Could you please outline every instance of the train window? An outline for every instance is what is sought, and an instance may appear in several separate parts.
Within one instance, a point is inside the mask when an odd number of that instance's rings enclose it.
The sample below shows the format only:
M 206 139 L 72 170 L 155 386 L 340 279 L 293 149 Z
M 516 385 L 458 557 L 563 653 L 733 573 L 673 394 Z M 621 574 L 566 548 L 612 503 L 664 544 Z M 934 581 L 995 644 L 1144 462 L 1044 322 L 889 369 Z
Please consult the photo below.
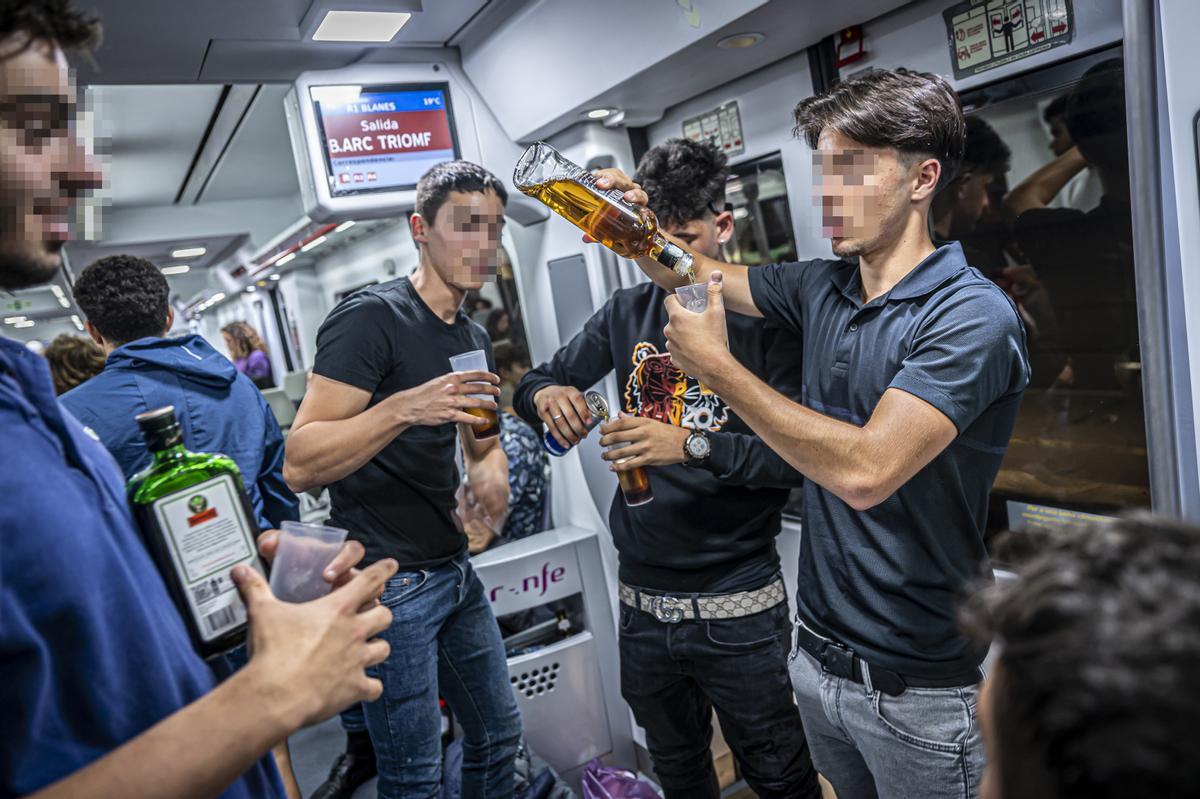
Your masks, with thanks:
M 989 532 L 1056 525 L 1088 513 L 1106 514 L 1150 505 L 1144 410 L 1141 388 L 1122 68 L 1118 49 L 966 94 L 962 99 L 968 114 L 968 153 L 962 172 L 935 203 L 932 223 L 940 238 L 961 240 L 970 262 L 1003 287 L 1018 308 L 1026 326 L 1033 375 L 1005 459 L 994 484 Z
M 724 258 L 731 263 L 754 265 L 796 260 L 797 249 L 780 153 L 775 154 L 731 166 L 726 196 L 727 207 L 731 208 L 735 222 L 735 235 L 723 249 Z

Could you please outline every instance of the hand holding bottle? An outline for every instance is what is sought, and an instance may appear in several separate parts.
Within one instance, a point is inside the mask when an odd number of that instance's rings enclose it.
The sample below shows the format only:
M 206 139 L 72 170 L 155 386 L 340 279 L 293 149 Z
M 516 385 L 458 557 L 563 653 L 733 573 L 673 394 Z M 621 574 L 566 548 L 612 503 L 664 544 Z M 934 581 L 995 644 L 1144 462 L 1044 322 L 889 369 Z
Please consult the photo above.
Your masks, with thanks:
M 606 190 L 613 189 L 624 192 L 624 199 L 628 202 L 640 206 L 647 206 L 649 202 L 648 196 L 640 185 L 618 168 L 612 167 L 598 170 L 592 173 L 596 179 L 597 188 Z
M 552 385 L 539 390 L 533 397 L 535 407 L 541 420 L 555 440 L 560 444 L 564 451 L 574 446 L 587 436 L 593 421 L 589 408 L 582 392 L 573 386 L 564 386 Z

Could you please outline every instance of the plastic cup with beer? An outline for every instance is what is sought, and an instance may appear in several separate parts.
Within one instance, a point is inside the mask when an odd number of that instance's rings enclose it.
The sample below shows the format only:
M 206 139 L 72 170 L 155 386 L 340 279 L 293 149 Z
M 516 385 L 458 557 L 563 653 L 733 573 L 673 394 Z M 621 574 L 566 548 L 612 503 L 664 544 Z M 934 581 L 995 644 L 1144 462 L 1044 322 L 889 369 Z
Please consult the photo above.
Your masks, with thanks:
M 472 431 L 476 440 L 488 439 L 497 436 L 501 430 L 497 410 L 482 408 L 468 408 L 464 410 L 469 414 L 485 420 L 486 424 L 473 426 Z M 484 350 L 480 349 L 450 357 L 451 370 L 456 372 L 477 371 L 490 371 Z M 471 395 L 478 399 L 495 400 L 495 396 L 488 394 Z
M 324 579 L 323 572 L 335 558 L 347 536 L 347 530 L 321 525 L 286 521 L 281 524 L 278 548 L 271 569 L 269 584 L 274 595 L 281 600 L 289 602 L 306 602 L 325 596 L 331 589 L 331 584 Z

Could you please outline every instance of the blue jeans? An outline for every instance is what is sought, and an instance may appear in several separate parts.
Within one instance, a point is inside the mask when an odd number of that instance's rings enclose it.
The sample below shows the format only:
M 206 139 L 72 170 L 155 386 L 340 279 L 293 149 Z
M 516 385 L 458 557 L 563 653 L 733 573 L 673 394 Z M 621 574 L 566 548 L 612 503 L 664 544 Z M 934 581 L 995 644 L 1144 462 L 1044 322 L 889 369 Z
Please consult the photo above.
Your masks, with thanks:
M 819 662 L 799 647 L 791 655 L 790 671 L 814 766 L 831 783 L 839 799 L 912 799 L 974 799 L 978 796 L 984 763 L 984 752 L 976 717 L 977 686 L 954 688 L 911 688 L 895 697 L 823 671 Z
M 510 682 L 498 626 L 479 580 L 465 555 L 441 567 L 426 571 L 397 573 L 388 583 L 380 601 L 392 610 L 394 620 L 384 635 L 392 649 L 386 661 L 368 671 L 383 683 L 383 697 L 364 706 L 379 769 L 378 795 L 383 799 L 425 799 L 438 796 L 442 784 L 439 695 L 444 697 L 464 731 L 463 794 L 465 799 L 511 799 L 514 788 L 514 759 L 521 732 L 520 717 Z

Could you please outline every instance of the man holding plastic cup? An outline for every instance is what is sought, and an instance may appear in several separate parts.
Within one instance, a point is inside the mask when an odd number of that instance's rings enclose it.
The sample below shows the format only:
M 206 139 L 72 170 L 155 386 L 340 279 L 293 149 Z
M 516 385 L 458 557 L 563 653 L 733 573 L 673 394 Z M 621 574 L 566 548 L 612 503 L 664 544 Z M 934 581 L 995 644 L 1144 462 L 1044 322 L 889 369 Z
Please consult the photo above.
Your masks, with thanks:
M 609 523 L 620 560 L 622 693 L 647 734 L 648 747 L 667 798 L 705 799 L 721 795 L 710 752 L 713 708 L 745 778 L 760 797 L 814 798 L 820 793 L 787 676 L 788 611 L 775 544 L 789 487 L 800 485 L 801 477 L 759 440 L 716 394 L 679 368 L 667 350 L 664 334 L 666 291 L 647 283 L 617 293 L 552 360 L 525 374 L 514 395 L 514 408 L 531 424 L 543 423 L 564 450 L 585 437 L 593 421 L 582 393 L 614 369 L 624 396 L 610 398 L 625 413 L 599 429 L 606 459 L 622 474 L 644 469 L 649 476 L 654 500 L 643 503 L 615 491 Z M 638 167 L 638 178 L 663 229 L 698 252 L 715 259 L 734 233 L 733 214 L 725 208 L 726 158 L 712 146 L 677 138 L 649 150 Z M 799 396 L 799 386 L 788 383 L 799 357 L 799 341 L 750 318 L 730 316 L 734 354 L 756 374 L 789 395 Z
M 331 525 L 345 529 L 366 548 L 365 563 L 391 556 L 401 568 L 388 584 L 381 601 L 393 610 L 392 656 L 374 670 L 383 684 L 382 699 L 366 706 L 366 731 L 344 714 L 349 744 L 319 796 L 348 796 L 379 767 L 379 797 L 434 795 L 441 783 L 439 694 L 445 699 L 465 730 L 464 796 L 511 797 L 520 719 L 508 678 L 503 647 L 491 607 L 468 560 L 467 538 L 453 520 L 460 475 L 456 463 L 456 437 L 461 442 L 470 490 L 492 518 L 503 518 L 508 498 L 507 462 L 497 436 L 486 438 L 488 420 L 471 413 L 496 412 L 499 389 L 488 335 L 461 310 L 465 294 L 494 278 L 506 197 L 504 186 L 484 168 L 460 160 L 434 166 L 418 183 L 410 228 L 420 254 L 415 274 L 370 287 L 346 299 L 332 311 L 319 330 L 313 377 L 289 435 L 283 475 L 295 491 L 329 485 L 332 499 Z M 467 371 L 454 370 L 450 360 L 468 353 L 476 360 Z

